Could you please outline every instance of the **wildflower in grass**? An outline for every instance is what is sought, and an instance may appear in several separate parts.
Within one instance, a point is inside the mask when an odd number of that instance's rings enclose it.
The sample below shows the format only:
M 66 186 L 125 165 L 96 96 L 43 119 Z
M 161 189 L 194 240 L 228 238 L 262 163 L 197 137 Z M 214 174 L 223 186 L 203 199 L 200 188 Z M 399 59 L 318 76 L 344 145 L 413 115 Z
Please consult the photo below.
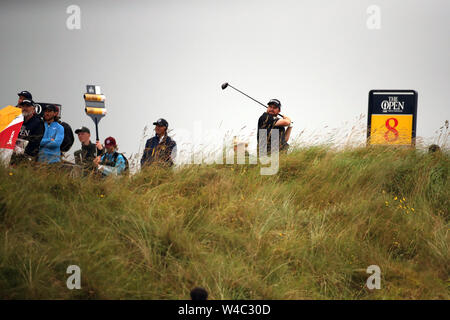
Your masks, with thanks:
M 382 190 L 382 194 L 385 194 L 386 193 L 385 190 Z
M 387 201 L 385 201 L 386 208 L 387 207 L 389 206 L 389 202 Z
M 12 176 L 14 174 L 11 172 L 9 172 L 9 175 Z
M 411 207 L 411 211 L 415 212 L 413 211 L 415 211 L 413 207 Z
M 101 193 L 100 198 L 104 198 L 104 195 L 102 194 Z
M 403 196 L 403 201 L 407 201 L 406 200 Z
M 396 195 L 394 198 L 394 200 L 397 200 L 398 199 Z

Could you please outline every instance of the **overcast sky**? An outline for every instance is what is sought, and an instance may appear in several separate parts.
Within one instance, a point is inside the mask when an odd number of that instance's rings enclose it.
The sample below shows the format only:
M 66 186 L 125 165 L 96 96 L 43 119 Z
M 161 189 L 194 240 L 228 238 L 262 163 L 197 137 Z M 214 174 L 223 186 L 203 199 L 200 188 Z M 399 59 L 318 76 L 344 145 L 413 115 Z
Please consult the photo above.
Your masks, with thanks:
M 324 128 L 339 128 L 357 121 L 359 115 L 367 115 L 368 93 L 371 89 L 413 89 L 419 92 L 417 135 L 430 138 L 450 115 L 450 0 L 370 0 L 214 1 L 210 0 L 120 1 L 105 0 L 87 1 L 10 1 L 0 0 L 0 67 L 1 73 L 0 106 L 16 105 L 18 91 L 29 90 L 37 101 L 63 104 L 63 119 L 75 129 L 83 124 L 94 130 L 93 121 L 84 114 L 83 94 L 87 83 L 100 85 L 105 95 L 108 114 L 100 123 L 100 137 L 115 136 L 122 151 L 129 155 L 139 150 L 144 127 L 161 117 L 167 119 L 174 135 L 181 141 L 200 124 L 205 137 L 212 130 L 219 130 L 221 135 L 231 131 L 247 134 L 256 129 L 257 120 L 263 111 L 262 107 L 230 89 L 222 91 L 220 85 L 226 81 L 266 104 L 272 97 L 282 101 L 282 112 L 294 120 L 294 136 L 304 129 L 330 135 Z M 81 8 L 81 30 L 68 30 L 66 22 L 70 15 L 65 11 L 72 4 Z M 367 25 L 369 5 L 377 5 L 381 10 L 380 30 L 370 30 Z M 72 152 L 80 147 L 76 140 Z

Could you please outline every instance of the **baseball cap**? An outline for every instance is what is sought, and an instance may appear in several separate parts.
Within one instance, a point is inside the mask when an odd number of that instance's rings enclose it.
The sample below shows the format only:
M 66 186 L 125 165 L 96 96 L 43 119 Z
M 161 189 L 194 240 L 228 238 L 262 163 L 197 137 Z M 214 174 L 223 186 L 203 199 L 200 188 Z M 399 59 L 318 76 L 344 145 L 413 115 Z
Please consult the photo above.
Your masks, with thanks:
M 55 105 L 51 104 L 50 104 L 46 106 L 44 112 L 47 111 L 52 111 L 57 112 L 58 110 L 58 109 Z
M 26 100 L 24 100 L 19 104 L 20 106 L 24 105 L 33 106 L 34 104 L 32 100 L 24 99 Z
M 266 104 L 271 105 L 273 105 L 279 108 L 281 108 L 281 102 L 277 99 L 272 99 Z
M 26 91 L 22 91 L 18 93 L 18 96 L 22 96 L 28 100 L 32 100 L 32 94 L 30 92 Z
M 116 140 L 112 137 L 111 136 L 107 138 L 106 138 L 104 143 L 106 147 L 107 146 L 114 146 L 115 148 L 116 144 Z
M 163 126 L 167 128 L 168 126 L 168 122 L 164 119 L 161 118 L 159 119 L 155 122 L 153 122 L 153 125 Z
M 82 132 L 89 133 L 90 135 L 90 130 L 86 127 L 83 126 L 75 130 L 75 134 L 77 134 Z

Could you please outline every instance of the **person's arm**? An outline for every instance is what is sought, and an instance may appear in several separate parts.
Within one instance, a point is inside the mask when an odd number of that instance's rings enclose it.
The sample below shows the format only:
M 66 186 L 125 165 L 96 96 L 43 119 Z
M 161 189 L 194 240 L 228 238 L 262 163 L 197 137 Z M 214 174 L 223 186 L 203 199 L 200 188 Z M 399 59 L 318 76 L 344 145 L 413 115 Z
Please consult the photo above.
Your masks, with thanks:
M 114 175 L 118 175 L 122 173 L 125 169 L 126 165 L 125 161 L 122 155 L 120 153 L 117 157 L 116 161 L 116 165 L 114 167 L 110 166 L 102 165 L 99 166 L 98 169 L 100 171 L 105 175 L 107 175 L 107 176 L 112 174 Z
M 55 138 L 50 139 L 50 140 L 45 146 L 48 148 L 53 148 L 51 149 L 59 148 L 61 145 L 63 141 L 64 137 L 64 127 L 60 125 L 56 126 L 56 133 Z
M 104 148 L 100 141 L 96 141 L 97 156 L 100 156 L 104 154 Z
M 44 125 L 44 133 L 42 138 L 40 142 L 40 147 L 44 147 L 45 146 L 51 141 L 49 137 L 46 137 L 46 132 L 49 128 L 49 126 L 46 126 L 45 122 Z
M 93 163 L 92 161 L 94 167 L 98 168 L 100 164 L 103 159 L 104 155 L 102 156 L 97 156 L 95 159 L 94 157 Z
M 284 115 L 283 119 L 279 119 L 275 124 L 274 126 L 279 126 L 277 127 L 283 126 L 283 127 L 285 126 L 289 126 L 291 123 L 291 119 L 285 116 Z

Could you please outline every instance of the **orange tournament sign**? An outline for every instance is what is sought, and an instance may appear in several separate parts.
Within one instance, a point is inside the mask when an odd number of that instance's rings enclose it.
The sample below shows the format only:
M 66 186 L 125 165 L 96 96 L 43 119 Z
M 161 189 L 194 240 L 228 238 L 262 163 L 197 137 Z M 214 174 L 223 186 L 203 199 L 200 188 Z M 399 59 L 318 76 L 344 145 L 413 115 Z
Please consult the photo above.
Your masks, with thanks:
M 417 92 L 413 90 L 370 90 L 369 95 L 368 123 L 367 136 L 369 145 L 399 145 L 410 146 L 415 145 L 416 129 L 417 101 Z

